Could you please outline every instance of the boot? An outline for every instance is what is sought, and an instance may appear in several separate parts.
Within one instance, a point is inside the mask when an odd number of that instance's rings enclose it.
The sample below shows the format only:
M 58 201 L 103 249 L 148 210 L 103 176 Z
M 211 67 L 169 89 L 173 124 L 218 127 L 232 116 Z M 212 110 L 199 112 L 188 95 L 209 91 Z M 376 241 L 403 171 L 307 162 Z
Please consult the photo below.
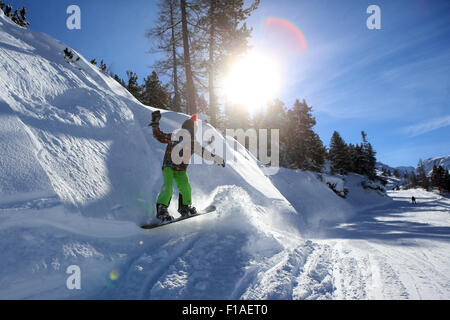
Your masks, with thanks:
M 188 205 L 183 205 L 182 195 L 180 193 L 179 195 L 178 212 L 180 213 L 183 218 L 189 216 L 191 216 L 197 214 L 196 208 Z
M 192 206 L 186 205 L 182 205 L 178 210 L 182 217 L 186 217 L 194 215 L 198 214 L 197 213 L 196 208 Z
M 157 218 L 162 222 L 166 222 L 174 220 L 174 219 L 168 212 L 168 206 L 167 206 L 163 204 L 158 204 L 156 205 L 157 211 Z

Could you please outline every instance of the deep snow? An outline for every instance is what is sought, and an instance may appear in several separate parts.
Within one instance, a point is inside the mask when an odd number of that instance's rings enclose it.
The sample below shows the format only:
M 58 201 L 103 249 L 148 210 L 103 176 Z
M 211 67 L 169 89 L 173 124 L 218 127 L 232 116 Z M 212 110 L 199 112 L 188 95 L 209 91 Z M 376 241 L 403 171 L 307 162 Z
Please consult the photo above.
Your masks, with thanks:
M 449 298 L 449 201 L 434 194 L 418 190 L 390 192 L 388 196 L 359 187 L 363 178 L 356 175 L 344 177 L 283 169 L 275 176 L 265 176 L 260 164 L 241 146 L 216 132 L 216 149 L 222 148 L 236 159 L 227 158 L 226 169 L 212 164 L 191 165 L 188 171 L 194 191 L 193 202 L 199 209 L 213 201 L 218 208 L 217 212 L 150 231 L 141 230 L 138 225 L 154 218 L 153 203 L 162 182 L 161 167 L 164 146 L 153 138 L 148 124 L 152 108 L 143 106 L 115 81 L 102 73 L 82 56 L 79 62 L 69 64 L 63 59 L 65 45 L 44 34 L 21 28 L 11 22 L 0 12 L 0 299 L 72 299 L 77 298 L 178 299 L 284 299 Z M 169 132 L 179 127 L 188 116 L 171 112 L 163 112 L 162 129 Z M 66 268 L 75 264 L 81 269 L 81 290 L 68 290 Z M 347 199 L 340 198 L 326 186 L 327 181 L 335 184 L 339 190 L 350 189 Z M 416 207 L 407 202 L 412 193 L 419 199 Z M 176 195 L 169 210 L 176 215 Z M 203 131 L 212 127 L 202 122 Z

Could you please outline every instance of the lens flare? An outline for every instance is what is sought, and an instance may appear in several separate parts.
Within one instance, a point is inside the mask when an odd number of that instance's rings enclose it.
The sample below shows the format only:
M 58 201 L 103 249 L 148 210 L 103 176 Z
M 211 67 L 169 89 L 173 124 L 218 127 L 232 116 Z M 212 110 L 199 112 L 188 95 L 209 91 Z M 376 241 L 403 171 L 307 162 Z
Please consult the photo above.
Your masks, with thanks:
M 290 22 L 286 20 L 278 18 L 267 18 L 264 23 L 264 32 L 269 41 L 275 46 L 279 47 L 279 49 L 292 54 L 298 54 L 303 53 L 306 49 L 306 42 L 305 38 L 299 28 Z
M 114 281 L 118 280 L 120 276 L 120 272 L 119 271 L 115 269 L 116 270 L 112 270 L 109 275 L 110 279 Z

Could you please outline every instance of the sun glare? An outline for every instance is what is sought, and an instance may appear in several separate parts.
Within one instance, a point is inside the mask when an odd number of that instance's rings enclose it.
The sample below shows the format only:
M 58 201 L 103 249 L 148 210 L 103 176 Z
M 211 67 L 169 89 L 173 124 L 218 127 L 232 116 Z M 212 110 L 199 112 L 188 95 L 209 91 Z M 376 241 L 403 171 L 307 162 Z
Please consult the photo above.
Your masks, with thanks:
M 241 60 L 235 63 L 231 68 L 226 79 L 224 88 L 228 101 L 245 105 L 250 111 L 254 111 L 258 108 L 261 108 L 268 101 L 274 98 L 279 88 L 279 67 L 275 60 L 263 54 L 252 51 Z

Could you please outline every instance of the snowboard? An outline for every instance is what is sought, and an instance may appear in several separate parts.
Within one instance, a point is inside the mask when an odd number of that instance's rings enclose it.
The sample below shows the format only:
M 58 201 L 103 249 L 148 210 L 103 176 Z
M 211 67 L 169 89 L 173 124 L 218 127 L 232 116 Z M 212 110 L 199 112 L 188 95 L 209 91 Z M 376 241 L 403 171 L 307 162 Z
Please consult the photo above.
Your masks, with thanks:
M 150 224 L 142 225 L 141 228 L 144 229 L 152 229 L 164 226 L 178 222 L 209 213 L 214 212 L 216 209 L 215 205 L 209 205 L 209 206 L 202 210 L 198 212 L 194 215 L 190 215 L 186 217 L 182 217 L 175 219 L 171 221 L 162 222 Z

